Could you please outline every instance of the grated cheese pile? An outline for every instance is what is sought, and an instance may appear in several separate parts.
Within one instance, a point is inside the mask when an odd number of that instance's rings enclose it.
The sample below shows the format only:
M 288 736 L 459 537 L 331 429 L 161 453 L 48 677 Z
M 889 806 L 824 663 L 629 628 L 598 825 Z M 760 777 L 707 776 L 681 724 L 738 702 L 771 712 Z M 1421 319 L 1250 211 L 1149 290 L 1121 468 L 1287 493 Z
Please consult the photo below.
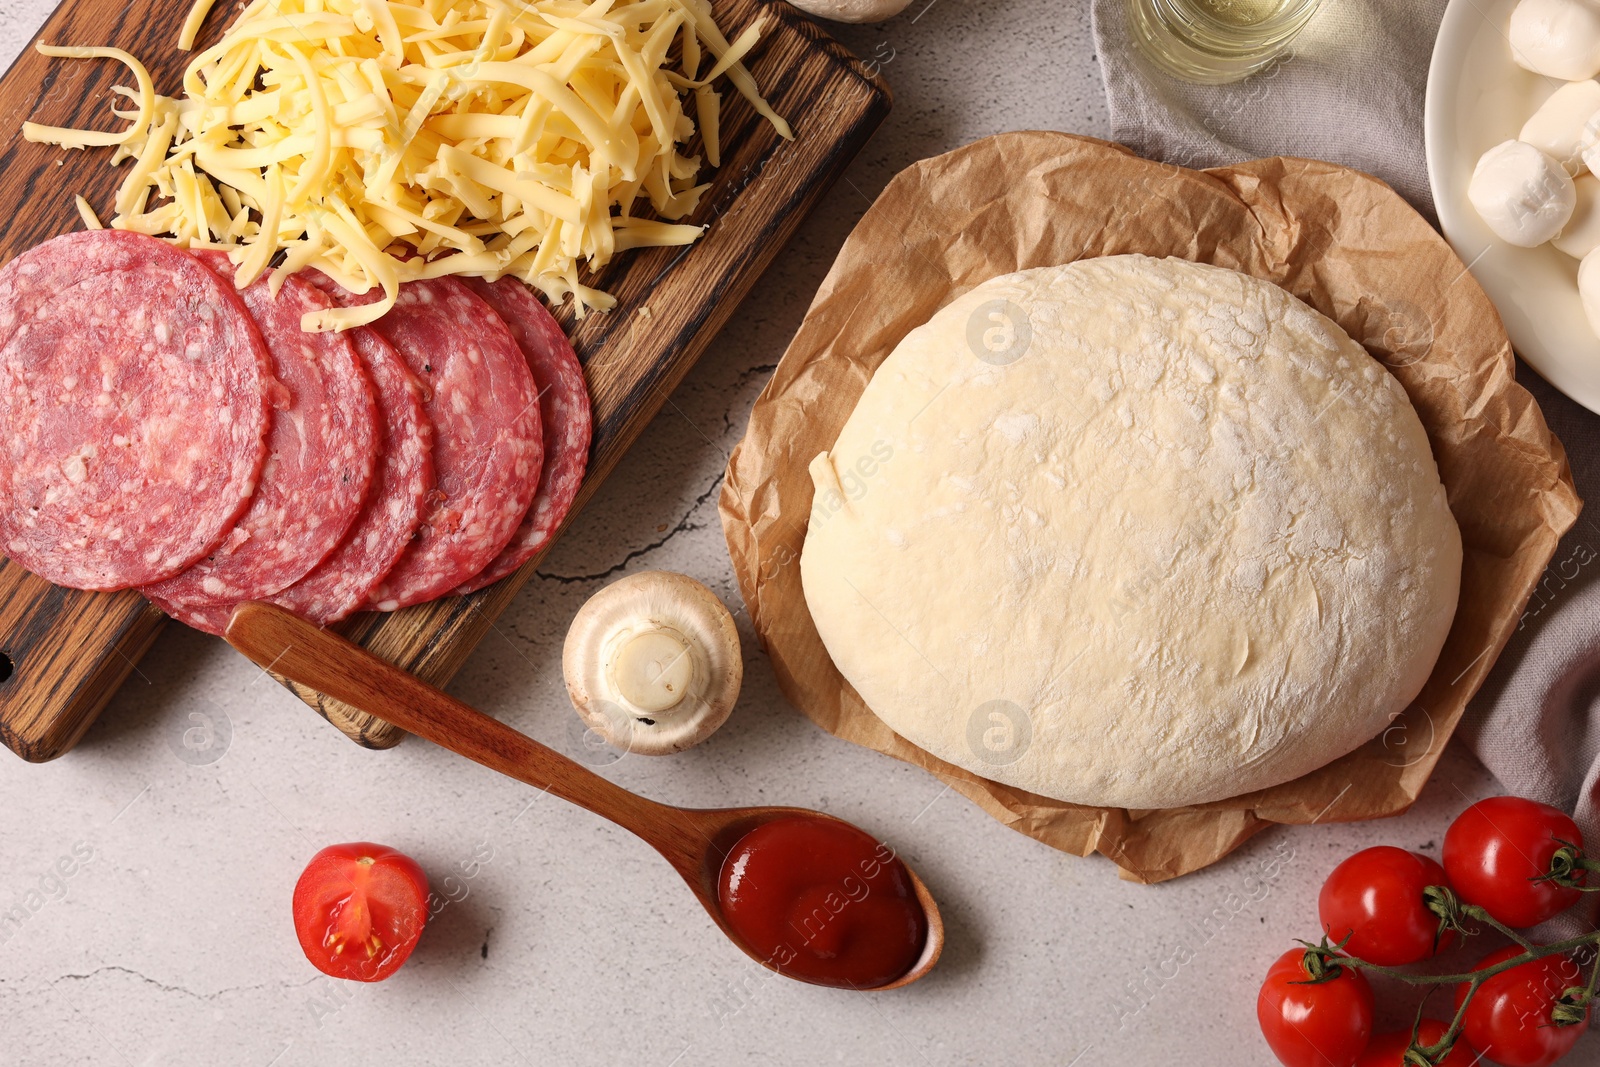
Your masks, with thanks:
M 579 282 L 580 269 L 598 269 L 625 248 L 691 244 L 704 228 L 674 223 L 692 213 L 707 186 L 695 183 L 701 160 L 679 154 L 697 127 L 682 105 L 692 95 L 708 163 L 719 164 L 719 98 L 711 83 L 724 76 L 786 139 L 792 131 L 764 100 L 742 60 L 759 38 L 761 19 L 730 43 L 718 29 L 706 0 L 253 0 L 217 44 L 192 58 L 178 99 L 157 95 L 145 66 L 122 49 L 37 46 L 46 56 L 115 59 L 130 67 L 137 85 L 114 90 L 132 106 L 112 109 L 131 124 L 115 134 L 24 124 L 27 139 L 72 148 L 115 147 L 112 165 L 133 161 L 115 201 L 111 226 L 230 251 L 241 288 L 274 267 L 273 285 L 304 267 L 320 268 L 353 292 L 383 288 L 385 301 L 305 316 L 306 330 L 342 330 L 374 321 L 392 306 L 401 281 L 452 274 L 521 277 L 557 303 L 571 295 L 579 310 L 614 306 L 612 298 Z M 190 49 L 213 0 L 198 0 L 180 34 L 180 47 Z M 87 226 L 102 225 L 80 196 L 77 204 Z M 642 199 L 659 219 L 637 218 Z M 680 58 L 671 70 L 667 54 L 676 43 Z

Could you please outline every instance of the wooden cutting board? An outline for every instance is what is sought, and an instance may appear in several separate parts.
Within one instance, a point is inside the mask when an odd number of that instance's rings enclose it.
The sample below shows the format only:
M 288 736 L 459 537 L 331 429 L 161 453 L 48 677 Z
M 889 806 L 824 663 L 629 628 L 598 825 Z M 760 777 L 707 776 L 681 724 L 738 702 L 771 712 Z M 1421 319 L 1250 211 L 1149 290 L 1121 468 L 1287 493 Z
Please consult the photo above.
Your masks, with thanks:
M 625 253 L 602 273 L 597 284 L 618 296 L 618 308 L 574 321 L 569 311 L 558 314 L 586 368 L 597 420 L 588 476 L 574 510 L 584 504 L 728 318 L 807 213 L 889 112 L 890 93 L 874 73 L 788 4 L 753 0 L 713 0 L 719 24 L 731 40 L 763 13 L 768 18 L 760 50 L 748 63 L 769 101 L 793 126 L 797 140 L 785 143 L 730 87 L 723 90 L 722 167 L 706 174 L 713 184 L 693 221 L 711 224 L 701 241 L 687 248 Z M 27 761 L 49 761 L 75 745 L 168 620 L 134 592 L 104 594 L 60 589 L 0 559 L 0 741 Z M 105 219 L 125 168 L 109 167 L 110 149 L 69 152 L 21 140 L 22 122 L 115 129 L 107 108 L 112 85 L 132 83 L 126 68 L 113 62 L 50 60 L 28 46 L 0 82 L 0 263 L 53 236 L 81 227 L 71 197 L 81 192 Z M 450 598 L 391 614 L 360 614 L 337 627 L 356 642 L 438 686 L 449 680 L 539 563 L 535 557 L 514 576 L 469 597 Z M 160 92 L 174 93 L 188 56 L 174 45 L 190 0 L 65 0 L 37 36 L 48 44 L 122 46 L 148 65 Z M 289 686 L 360 744 L 387 748 L 401 737 L 392 727 L 321 695 Z M 217 40 L 236 8 L 219 5 L 197 47 Z

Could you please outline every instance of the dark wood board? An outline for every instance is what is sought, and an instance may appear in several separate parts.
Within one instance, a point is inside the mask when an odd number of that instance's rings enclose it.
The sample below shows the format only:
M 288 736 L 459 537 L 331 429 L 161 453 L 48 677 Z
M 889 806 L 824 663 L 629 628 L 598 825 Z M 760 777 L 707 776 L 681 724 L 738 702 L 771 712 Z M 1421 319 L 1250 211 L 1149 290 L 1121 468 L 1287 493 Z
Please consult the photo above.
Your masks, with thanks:
M 597 421 L 588 475 L 573 512 L 587 501 L 729 317 L 823 192 L 833 183 L 888 113 L 891 96 L 882 82 L 814 23 L 784 2 L 713 0 L 719 23 L 730 39 L 765 13 L 763 42 L 749 64 L 770 103 L 794 128 L 797 140 L 785 143 L 730 87 L 723 88 L 722 167 L 703 172 L 712 185 L 693 221 L 711 224 L 699 242 L 687 248 L 623 253 L 596 282 L 619 298 L 618 308 L 575 321 L 568 310 L 557 313 L 585 364 Z M 0 741 L 30 762 L 54 759 L 76 743 L 166 623 L 166 617 L 134 593 L 101 594 L 59 589 L 0 559 Z M 109 167 L 109 149 L 67 152 L 21 140 L 22 122 L 116 129 L 108 110 L 111 86 L 132 83 L 126 68 L 111 61 L 50 60 L 29 45 L 0 82 L 0 263 L 47 238 L 81 227 L 71 198 L 81 192 L 105 219 L 125 169 Z M 448 682 L 538 564 L 537 557 L 510 578 L 469 597 L 450 598 L 391 614 L 360 614 L 337 628 L 353 640 L 437 686 Z M 118 46 L 135 54 L 149 67 L 159 92 L 174 93 L 188 56 L 174 45 L 189 0 L 65 0 L 36 37 L 49 44 Z M 292 685 L 297 694 L 355 740 L 371 748 L 388 747 L 401 737 L 391 726 L 338 702 Z M 218 5 L 198 45 L 215 41 L 237 7 Z

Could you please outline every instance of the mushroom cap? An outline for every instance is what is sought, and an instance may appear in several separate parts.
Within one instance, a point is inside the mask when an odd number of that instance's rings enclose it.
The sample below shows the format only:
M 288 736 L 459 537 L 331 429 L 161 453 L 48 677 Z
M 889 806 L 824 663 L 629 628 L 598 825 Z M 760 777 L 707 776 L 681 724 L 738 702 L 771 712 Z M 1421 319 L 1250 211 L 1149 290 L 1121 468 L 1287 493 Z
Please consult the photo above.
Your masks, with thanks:
M 613 746 L 635 753 L 661 755 L 685 750 L 706 739 L 726 720 L 738 696 L 742 680 L 742 660 L 738 631 L 728 610 L 708 587 L 684 575 L 652 570 L 629 576 L 608 585 L 589 599 L 572 620 L 563 648 L 563 670 L 570 698 L 581 719 Z

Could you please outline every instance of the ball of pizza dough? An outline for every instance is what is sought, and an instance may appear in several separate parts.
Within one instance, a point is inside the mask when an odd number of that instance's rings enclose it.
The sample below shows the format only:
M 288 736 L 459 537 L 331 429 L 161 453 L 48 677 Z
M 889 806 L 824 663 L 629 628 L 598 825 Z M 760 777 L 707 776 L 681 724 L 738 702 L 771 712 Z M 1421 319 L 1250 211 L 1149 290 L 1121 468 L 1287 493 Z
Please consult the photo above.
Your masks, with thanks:
M 861 700 L 894 732 L 940 759 L 996 781 L 1070 803 L 1143 809 L 1199 804 L 1269 787 L 1317 769 L 1381 733 L 1422 689 L 1453 622 L 1463 551 L 1423 426 L 1398 381 L 1336 325 L 1271 283 L 1232 271 L 1173 259 L 1116 256 L 1010 274 L 975 287 L 908 335 L 877 370 L 830 450 L 811 463 L 815 494 L 800 564 L 804 595 L 824 647 Z
M 854 23 L 864 23 L 884 21 L 898 14 L 908 6 L 910 0 L 791 0 L 795 7 L 814 16 L 835 21 Z

